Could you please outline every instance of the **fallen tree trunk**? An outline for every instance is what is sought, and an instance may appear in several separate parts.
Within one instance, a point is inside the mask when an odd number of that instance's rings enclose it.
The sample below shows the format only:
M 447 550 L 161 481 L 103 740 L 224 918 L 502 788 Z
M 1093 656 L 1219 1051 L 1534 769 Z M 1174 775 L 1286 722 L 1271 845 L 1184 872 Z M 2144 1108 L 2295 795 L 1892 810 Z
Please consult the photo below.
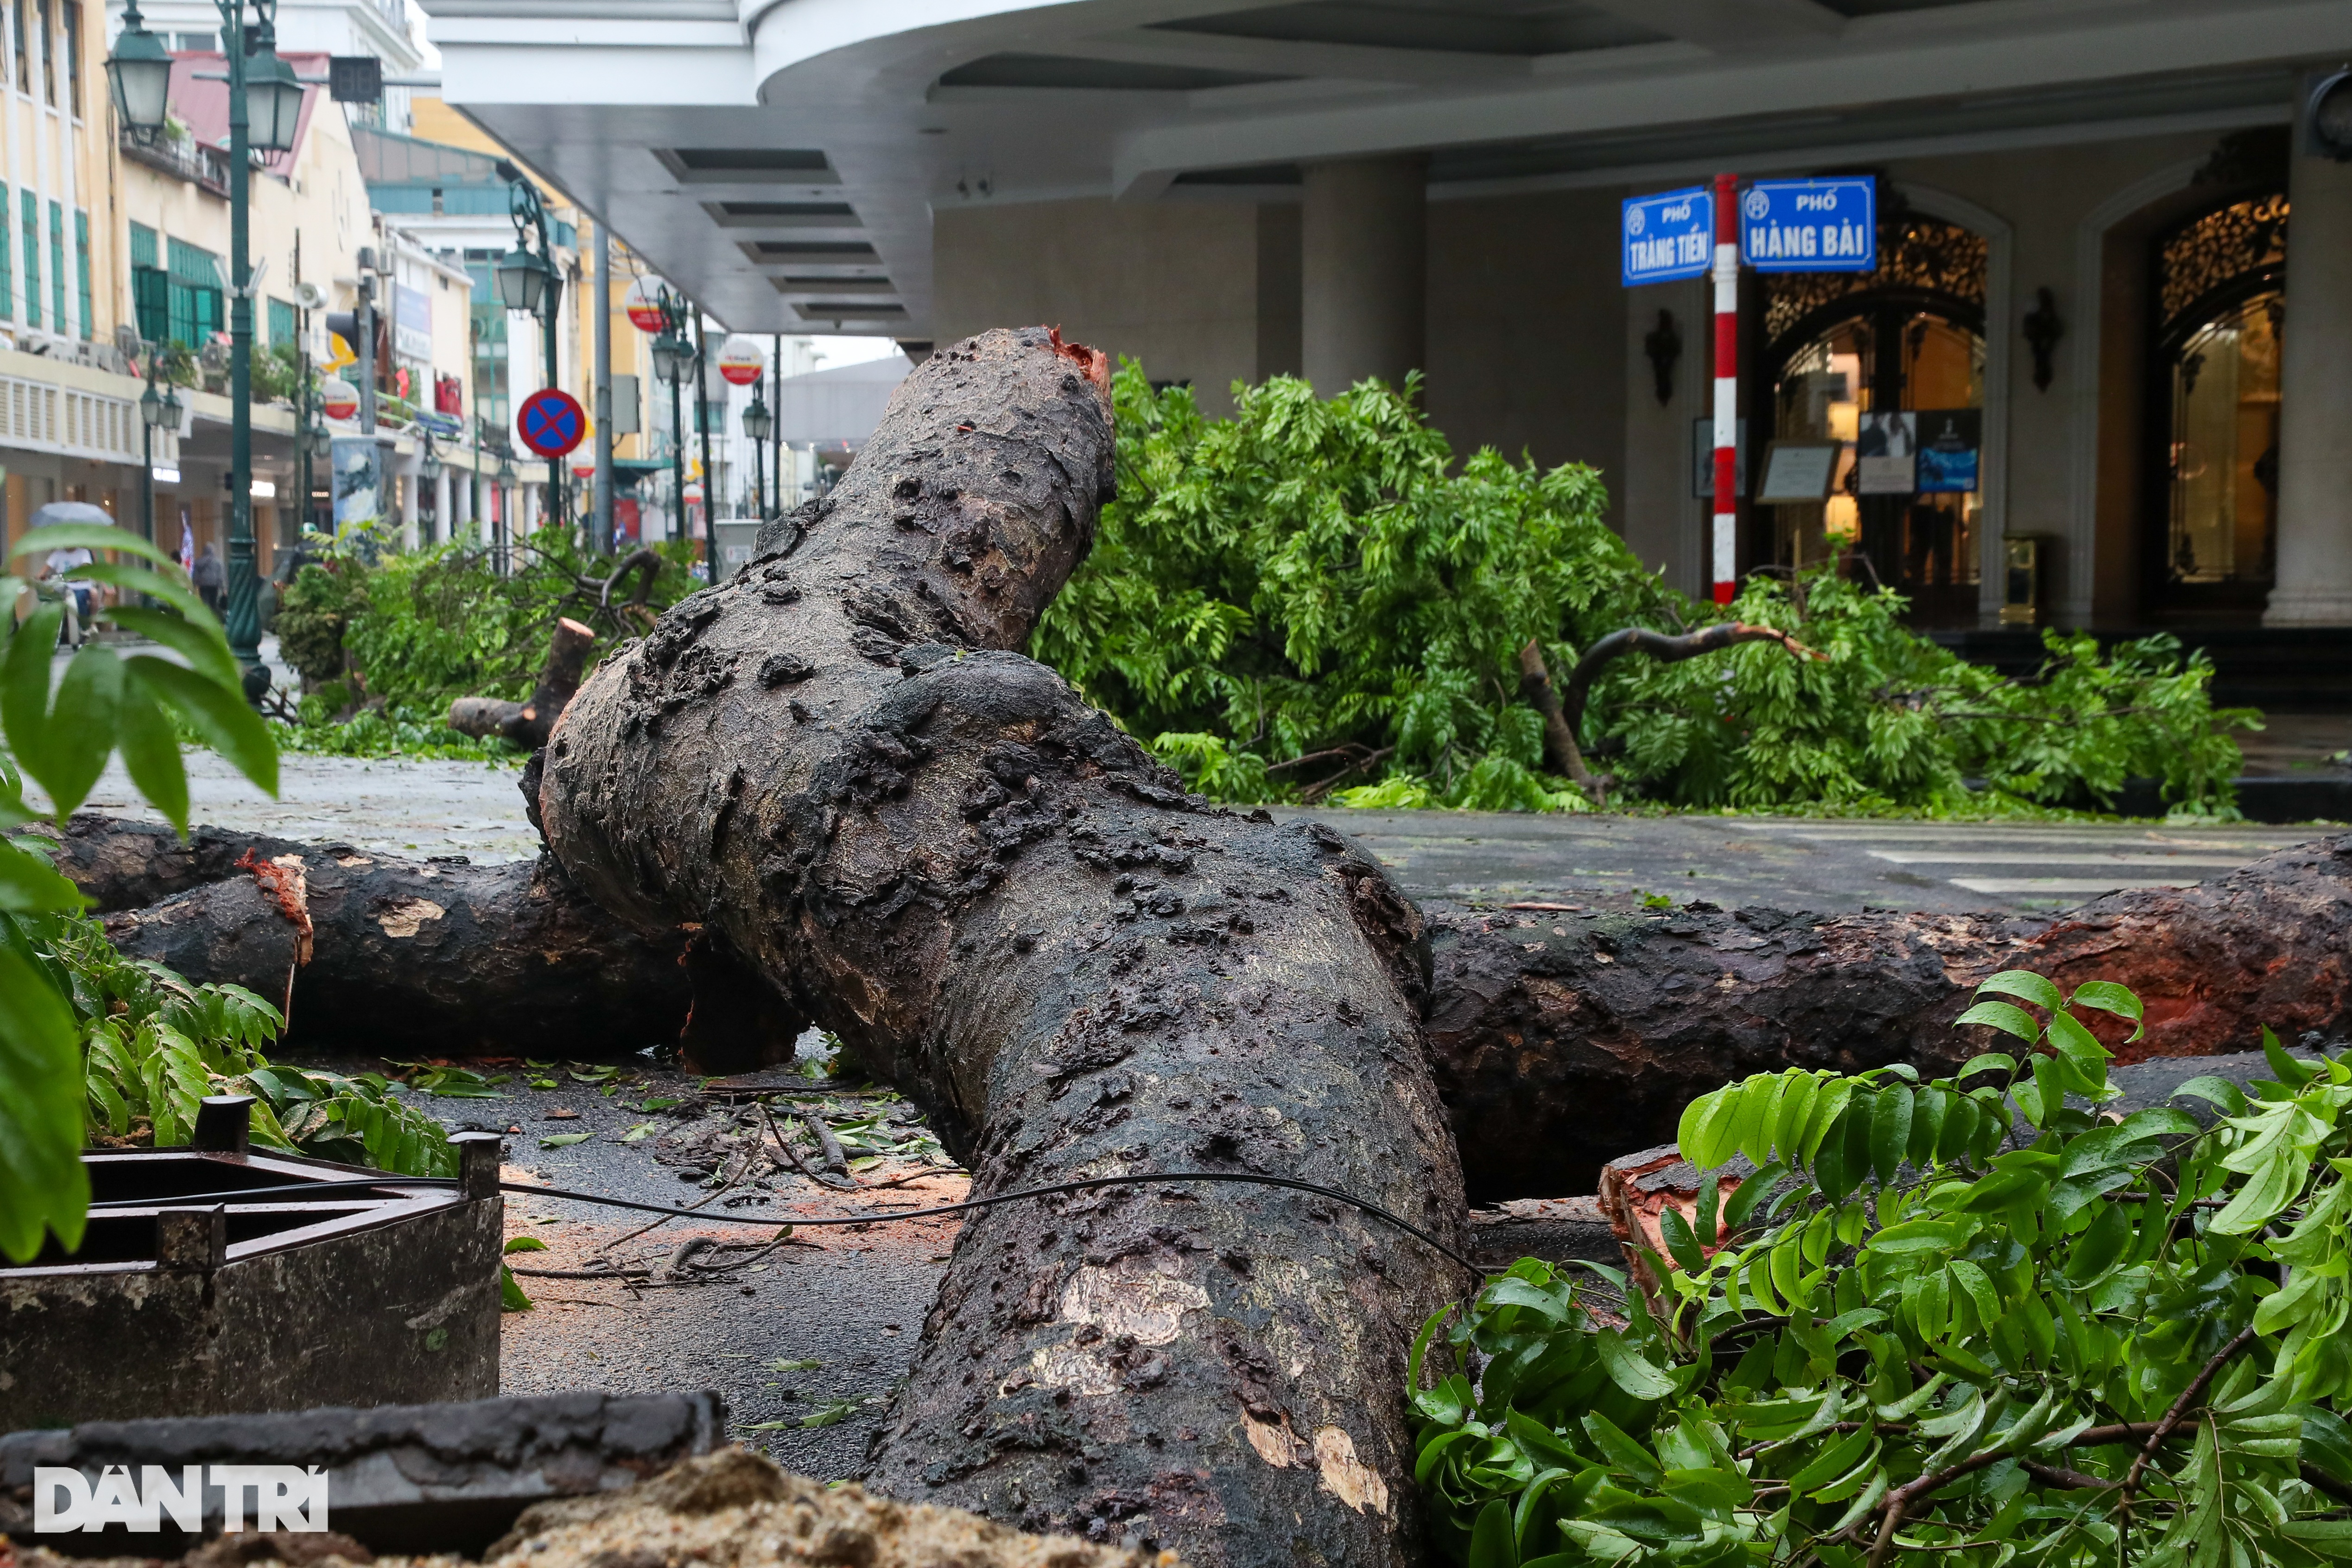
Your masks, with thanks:
M 677 1040 L 695 997 L 684 961 L 691 933 L 681 930 L 645 933 L 612 920 L 577 892 L 551 860 L 493 867 L 397 860 L 343 847 L 308 849 L 265 840 L 256 866 L 298 869 L 310 928 L 306 933 L 261 879 L 231 863 L 231 875 L 105 921 L 110 937 L 123 952 L 163 963 L 194 981 L 239 983 L 277 1005 L 290 997 L 291 1043 L 307 1047 L 392 1055 L 606 1055 Z M 297 962 L 307 938 L 310 960 Z
M 1671 1139 L 1682 1108 L 1695 1095 L 1752 1072 L 1801 1065 L 1854 1070 L 1895 1060 L 1946 1073 L 1979 1050 L 2000 1048 L 1981 1031 L 1952 1028 L 1977 982 L 2000 968 L 2029 968 L 2069 987 L 2096 978 L 2130 986 L 2148 1010 L 2146 1037 L 2126 1046 L 2126 1029 L 2102 1019 L 2093 1025 L 2126 1061 L 2251 1049 L 2266 1025 L 2291 1043 L 2314 1032 L 2331 1039 L 2352 1026 L 2352 835 L 2302 844 L 2197 887 L 2116 892 L 2053 920 L 1913 913 L 1800 915 L 1761 909 L 1543 914 L 1455 911 L 1432 915 L 1433 1003 L 1425 1031 L 1433 1068 L 1458 1136 L 1468 1189 L 1482 1201 L 1590 1191 L 1603 1161 Z
M 557 719 L 579 688 L 596 634 L 591 627 L 568 617 L 559 619 L 551 638 L 550 652 L 531 697 L 523 702 L 476 696 L 455 699 L 446 719 L 449 728 L 476 738 L 496 735 L 529 751 L 544 746 Z
M 1106 361 L 1040 331 L 992 332 L 941 351 L 902 383 L 872 439 L 832 495 L 768 526 L 740 575 L 673 605 L 649 637 L 597 668 L 561 720 L 547 752 L 540 814 L 551 851 L 591 898 L 648 928 L 700 921 L 924 1109 L 983 1192 L 1117 1172 L 1201 1169 L 1291 1175 L 1345 1190 L 1452 1236 L 1464 1210 L 1457 1164 L 1419 1042 L 1422 940 L 1414 909 L 1337 832 L 1209 808 L 1052 671 L 1012 652 L 1087 549 L 1113 474 Z M 1455 1265 L 1346 1207 L 1281 1190 L 1186 1184 L 1118 1189 L 991 1210 L 965 1225 L 870 1479 L 891 1495 L 963 1505 L 1026 1527 L 1154 1539 L 1197 1564 L 1406 1563 L 1420 1556 L 1402 1394 L 1407 1348 L 1423 1317 L 1465 1285 Z
M 2073 984 L 2098 977 L 2129 984 L 2149 1005 L 2149 1032 L 2126 1059 L 2251 1048 L 2266 1024 L 2289 1039 L 2352 1027 L 2351 837 L 2298 846 L 2194 889 L 2117 892 L 2058 920 L 1880 912 L 1832 917 L 1771 911 L 1513 912 L 1423 905 L 1434 960 L 1427 1044 L 1475 1202 L 1589 1192 L 1602 1162 L 1667 1139 L 1686 1100 L 1742 1074 L 1796 1063 L 1855 1068 L 1895 1059 L 1947 1068 L 1979 1047 L 1949 1029 L 1975 982 L 2000 967 L 2031 967 Z M 473 872 L 474 924 L 486 932 L 542 899 L 562 900 L 562 924 L 535 918 L 534 951 L 572 963 L 570 942 L 593 947 L 601 973 L 634 991 L 650 1016 L 606 1013 L 598 995 L 549 996 L 526 966 L 468 963 L 460 947 L 394 999 L 381 982 L 362 1016 L 313 979 L 298 987 L 297 1045 L 331 1044 L 351 1028 L 395 1028 L 405 1037 L 470 1038 L 471 1018 L 543 1015 L 574 1056 L 609 1054 L 679 1034 L 692 1007 L 704 1071 L 741 1071 L 784 1058 L 796 1016 L 706 939 L 688 963 L 692 992 L 677 979 L 676 945 L 637 941 L 575 892 L 541 889 L 538 868 L 523 863 Z M 234 861 L 250 848 L 265 857 L 301 847 L 200 827 L 182 847 L 164 827 L 79 816 L 66 829 L 59 863 L 92 895 L 136 904 L 203 878 L 239 877 Z M 205 905 L 212 937 L 173 948 L 193 979 L 236 979 L 268 994 L 292 940 L 268 900 L 232 891 Z M 376 921 L 315 918 L 318 949 L 330 972 L 399 977 L 416 948 Z M 383 906 L 442 898 L 443 868 L 377 855 L 371 884 Z

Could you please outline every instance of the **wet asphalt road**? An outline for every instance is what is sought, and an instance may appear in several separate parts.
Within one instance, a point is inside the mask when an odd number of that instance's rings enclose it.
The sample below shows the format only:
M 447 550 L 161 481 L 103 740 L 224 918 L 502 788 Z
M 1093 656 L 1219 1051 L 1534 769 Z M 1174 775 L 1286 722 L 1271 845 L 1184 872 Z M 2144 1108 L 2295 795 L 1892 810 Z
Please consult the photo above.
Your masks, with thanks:
M 824 1479 L 853 1478 L 909 1361 L 960 1223 L 950 1217 L 873 1226 L 803 1230 L 736 1282 L 628 1286 L 614 1281 L 520 1277 L 535 1308 L 502 1318 L 501 1393 L 718 1391 L 725 1398 L 735 1436 L 794 1470 Z M 447 1128 L 506 1132 L 506 1178 L 680 1207 L 711 1194 L 654 1157 L 657 1141 L 740 1108 L 698 1096 L 700 1079 L 639 1061 L 613 1096 L 562 1075 L 559 1090 L 533 1090 L 519 1068 L 474 1063 L 482 1072 L 518 1072 L 496 1098 L 410 1097 Z M 658 1268 L 679 1243 L 698 1236 L 726 1243 L 766 1242 L 778 1227 L 729 1218 L 733 1214 L 830 1215 L 919 1207 L 961 1198 L 969 1183 L 961 1172 L 946 1168 L 921 1183 L 848 1198 L 787 1176 L 735 1210 L 713 1201 L 707 1217 L 671 1220 L 614 1250 L 624 1263 Z M 581 1268 L 602 1247 L 658 1216 L 511 1192 L 505 1195 L 507 1237 L 536 1237 L 547 1249 L 511 1254 L 509 1262 L 523 1268 Z M 310 1058 L 300 1064 L 347 1071 L 380 1068 L 380 1062 Z M 902 1174 L 917 1167 L 895 1163 L 867 1173 L 872 1180 Z M 541 1140 L 578 1133 L 585 1141 L 548 1150 Z M 671 1110 L 643 1111 L 647 1099 L 681 1100 Z M 648 1121 L 656 1129 L 632 1143 L 623 1134 Z M 785 1372 L 770 1367 L 778 1361 L 817 1363 Z
M 2328 829 L 2319 827 L 2153 826 L 2144 824 L 1967 824 L 1696 815 L 1641 816 L 1276 809 L 1277 818 L 1312 816 L 1361 839 L 1411 895 L 1484 901 L 1573 901 L 1579 894 L 1633 894 L 1796 910 L 1851 910 L 1868 906 L 1944 910 L 2054 911 L 2113 889 L 2200 880 Z M 211 752 L 197 751 L 187 756 L 196 822 L 410 856 L 462 854 L 485 864 L 535 856 L 539 839 L 524 816 L 517 769 L 474 763 L 371 761 L 287 755 L 278 800 L 263 797 Z M 150 818 L 115 762 L 92 793 L 90 808 Z

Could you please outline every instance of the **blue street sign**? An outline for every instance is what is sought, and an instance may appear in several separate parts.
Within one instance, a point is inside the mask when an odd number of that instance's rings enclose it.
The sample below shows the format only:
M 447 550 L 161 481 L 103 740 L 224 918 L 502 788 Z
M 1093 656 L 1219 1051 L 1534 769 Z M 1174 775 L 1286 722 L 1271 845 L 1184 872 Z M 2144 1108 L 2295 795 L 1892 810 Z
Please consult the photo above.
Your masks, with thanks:
M 1863 176 L 1812 180 L 1756 181 L 1740 200 L 1742 260 L 1759 272 L 1867 272 L 1876 269 L 1874 180 Z
M 1714 223 L 1712 196 L 1705 187 L 1691 187 L 1664 194 L 1627 199 L 1622 204 L 1622 281 L 1626 287 L 1705 276 L 1713 261 Z

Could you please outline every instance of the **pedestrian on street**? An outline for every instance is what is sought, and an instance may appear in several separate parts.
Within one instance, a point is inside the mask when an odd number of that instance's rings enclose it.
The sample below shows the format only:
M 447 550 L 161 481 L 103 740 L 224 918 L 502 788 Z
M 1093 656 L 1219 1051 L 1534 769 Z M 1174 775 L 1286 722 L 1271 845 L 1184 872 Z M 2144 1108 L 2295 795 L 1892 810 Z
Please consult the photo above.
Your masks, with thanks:
M 70 575 L 76 569 L 89 565 L 93 558 L 89 549 L 79 547 L 53 549 L 46 558 L 45 575 L 59 586 L 66 613 L 62 634 L 68 647 L 79 647 L 89 625 L 96 585 L 93 581 Z
M 206 606 L 217 616 L 225 614 L 225 569 L 212 544 L 206 542 L 191 568 L 191 580 Z

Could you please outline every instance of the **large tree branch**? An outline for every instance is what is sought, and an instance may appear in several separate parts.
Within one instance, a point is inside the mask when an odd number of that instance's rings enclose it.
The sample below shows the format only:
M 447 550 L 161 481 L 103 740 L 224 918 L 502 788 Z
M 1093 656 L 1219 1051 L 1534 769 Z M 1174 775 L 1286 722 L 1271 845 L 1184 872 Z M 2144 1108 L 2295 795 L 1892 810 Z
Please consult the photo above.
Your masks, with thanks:
M 1357 1194 L 1445 1233 L 1460 1223 L 1459 1169 L 1419 1044 L 1420 921 L 1372 861 L 1331 830 L 1210 809 L 1051 671 L 1013 653 L 1087 547 L 1113 472 L 1105 362 L 1037 332 L 990 333 L 941 351 L 901 384 L 880 427 L 832 496 L 768 527 L 742 574 L 673 606 L 648 638 L 609 658 L 575 697 L 549 746 L 540 813 L 553 856 L 605 908 L 652 928 L 698 921 L 926 1109 L 983 1192 L 1097 1173 L 1202 1166 L 1297 1175 Z M 955 1501 L 1030 1525 L 1154 1535 L 1198 1564 L 1402 1563 L 1418 1556 L 1402 1378 L 1413 1329 L 1463 1283 L 1444 1259 L 1302 1194 L 1142 1187 L 995 1209 L 965 1226 L 874 1478 L 894 1494 Z

